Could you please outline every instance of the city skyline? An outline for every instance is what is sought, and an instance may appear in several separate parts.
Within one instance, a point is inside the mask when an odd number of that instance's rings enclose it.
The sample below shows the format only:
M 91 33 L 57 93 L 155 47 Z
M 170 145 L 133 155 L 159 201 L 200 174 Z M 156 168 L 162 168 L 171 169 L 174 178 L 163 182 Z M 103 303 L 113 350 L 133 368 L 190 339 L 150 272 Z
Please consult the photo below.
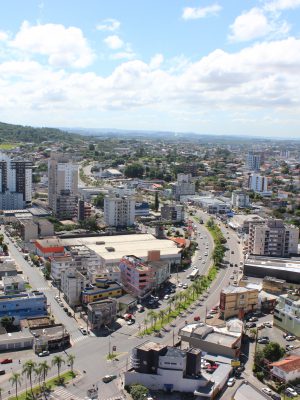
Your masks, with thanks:
M 57 0 L 31 1 L 21 4 L 14 0 L 3 8 L 0 18 L 0 74 L 1 98 L 0 121 L 37 126 L 100 128 L 134 130 L 189 132 L 204 134 L 300 138 L 299 107 L 300 82 L 297 72 L 300 66 L 300 42 L 297 24 L 300 14 L 300 0 L 267 0 L 247 1 L 237 5 L 235 1 L 165 1 L 125 2 L 114 0 L 108 3 L 91 0 L 87 5 L 69 1 L 60 4 Z

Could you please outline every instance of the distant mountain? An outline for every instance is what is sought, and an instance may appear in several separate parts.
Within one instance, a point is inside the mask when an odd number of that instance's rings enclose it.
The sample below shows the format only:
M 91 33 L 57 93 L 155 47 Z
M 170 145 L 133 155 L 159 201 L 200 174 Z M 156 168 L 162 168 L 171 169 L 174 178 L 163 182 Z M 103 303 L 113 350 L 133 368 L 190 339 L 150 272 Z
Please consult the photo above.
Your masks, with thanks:
M 50 128 L 46 127 L 38 128 L 27 126 L 17 125 L 5 123 L 0 122 L 0 143 L 18 142 L 33 143 L 37 144 L 46 141 L 73 141 L 78 135 L 55 128 Z

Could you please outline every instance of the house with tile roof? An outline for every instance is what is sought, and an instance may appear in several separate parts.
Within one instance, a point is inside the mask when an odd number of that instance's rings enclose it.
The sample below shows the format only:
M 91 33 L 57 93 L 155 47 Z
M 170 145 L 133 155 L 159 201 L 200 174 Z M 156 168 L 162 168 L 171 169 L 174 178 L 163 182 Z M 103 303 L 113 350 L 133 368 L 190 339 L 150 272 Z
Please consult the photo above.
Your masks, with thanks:
M 271 363 L 270 365 L 271 369 L 271 373 L 275 379 L 279 379 L 281 381 L 287 382 L 295 380 L 300 378 L 300 356 L 290 356 L 280 361 L 279 361 Z

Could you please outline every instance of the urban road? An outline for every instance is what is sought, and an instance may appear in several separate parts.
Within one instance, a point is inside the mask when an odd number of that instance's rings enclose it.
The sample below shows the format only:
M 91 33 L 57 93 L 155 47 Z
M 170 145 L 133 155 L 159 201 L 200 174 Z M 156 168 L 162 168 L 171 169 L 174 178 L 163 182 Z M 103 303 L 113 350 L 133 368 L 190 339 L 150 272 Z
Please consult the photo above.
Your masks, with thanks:
M 101 400 L 112 399 L 120 397 L 120 380 L 118 379 L 106 384 L 102 382 L 102 377 L 107 374 L 114 374 L 119 377 L 129 364 L 129 358 L 131 349 L 147 340 L 159 342 L 171 345 L 178 334 L 179 329 L 184 326 L 185 321 L 192 322 L 195 315 L 199 315 L 203 321 L 207 312 L 219 302 L 220 291 L 231 282 L 230 278 L 233 272 L 233 268 L 228 267 L 220 270 L 215 280 L 208 291 L 208 296 L 202 305 L 194 307 L 191 312 L 177 318 L 168 331 L 163 333 L 163 338 L 150 336 L 140 337 L 139 332 L 143 327 L 143 322 L 147 312 L 136 314 L 136 323 L 130 326 L 124 325 L 119 329 L 104 337 L 99 337 L 88 335 L 84 337 L 79 330 L 79 324 L 75 319 L 68 316 L 58 304 L 55 299 L 59 291 L 47 282 L 36 267 L 31 267 L 10 239 L 4 234 L 11 255 L 15 260 L 19 268 L 24 273 L 33 289 L 37 289 L 46 294 L 49 310 L 55 317 L 56 321 L 64 324 L 71 337 L 72 347 L 65 352 L 76 355 L 74 367 L 80 374 L 75 386 L 70 385 L 59 398 L 65 399 L 72 398 L 76 400 L 85 398 L 88 389 L 94 386 L 98 388 L 99 397 Z M 197 231 L 196 239 L 199 247 L 195 254 L 192 264 L 199 268 L 201 274 L 206 273 L 211 265 L 211 255 L 213 248 L 213 240 L 204 225 L 194 220 Z M 12 371 L 21 372 L 22 363 L 29 359 L 41 361 L 32 351 L 26 350 L 4 355 L 13 359 L 13 364 L 5 366 L 7 373 L 0 377 L 0 386 L 3 390 L 2 399 L 9 398 L 8 391 L 14 391 L 9 380 Z M 242 247 L 236 234 L 222 225 L 220 226 L 227 240 L 227 246 L 230 250 L 226 251 L 226 257 L 229 262 L 239 265 L 243 258 Z M 112 346 L 116 346 L 117 360 L 108 362 L 107 356 Z M 192 271 L 188 270 L 178 273 L 178 282 L 188 283 L 187 275 Z M 209 216 L 203 212 L 197 211 L 197 216 L 206 222 Z M 56 375 L 56 369 L 52 367 L 49 373 L 49 377 Z M 167 308 L 167 301 L 161 301 L 160 309 Z M 26 383 L 23 379 L 20 391 L 25 390 Z M 50 365 L 53 354 L 45 358 Z M 177 282 L 177 273 L 171 278 Z M 67 370 L 68 366 L 64 364 L 62 370 Z M 206 251 L 208 256 L 203 256 Z

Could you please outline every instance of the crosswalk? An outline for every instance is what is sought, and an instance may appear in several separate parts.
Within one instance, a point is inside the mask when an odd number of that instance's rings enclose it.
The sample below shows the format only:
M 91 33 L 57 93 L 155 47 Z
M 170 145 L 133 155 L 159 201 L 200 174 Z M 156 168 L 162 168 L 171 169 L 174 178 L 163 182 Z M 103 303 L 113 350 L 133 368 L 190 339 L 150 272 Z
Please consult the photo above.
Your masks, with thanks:
M 41 292 L 52 290 L 49 286 L 45 286 L 43 287 L 39 287 L 35 290 L 37 290 Z
M 84 400 L 84 398 L 76 396 L 64 388 L 57 388 L 52 394 L 51 392 L 51 396 L 53 399 L 62 400 Z
M 88 339 L 89 336 L 87 335 L 83 335 L 79 332 L 77 333 L 71 334 L 71 342 L 74 344 L 84 340 Z

